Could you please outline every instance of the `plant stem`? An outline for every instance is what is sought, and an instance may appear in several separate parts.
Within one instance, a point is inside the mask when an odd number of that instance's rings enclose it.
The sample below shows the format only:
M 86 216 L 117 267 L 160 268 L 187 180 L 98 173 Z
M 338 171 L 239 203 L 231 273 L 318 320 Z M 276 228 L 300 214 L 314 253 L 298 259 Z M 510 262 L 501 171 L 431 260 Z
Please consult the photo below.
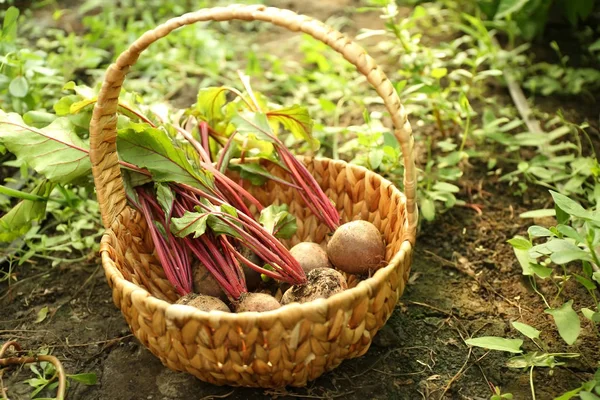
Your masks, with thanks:
M 600 271 L 600 260 L 594 249 L 594 247 L 592 241 L 588 238 L 587 237 L 586 241 L 595 265 L 592 265 L 593 270 L 597 272 Z
M 471 119 L 471 114 L 468 109 L 467 111 L 466 124 L 459 152 L 462 152 L 466 144 L 467 139 L 469 135 Z
M 545 297 L 537 288 L 535 278 L 530 276 L 530 281 L 534 290 L 543 300 L 547 308 L 550 309 L 552 308 L 547 301 Z
M 201 166 L 213 174 L 216 182 L 222 186 L 229 195 L 232 201 L 229 201 L 238 209 L 250 216 L 253 214 L 251 213 L 242 199 L 238 194 L 238 192 L 255 206 L 259 212 L 264 208 L 258 200 L 243 188 L 217 169 L 210 160 L 210 155 L 205 149 L 190 133 L 179 127 L 176 127 L 179 133 L 183 135 L 185 139 L 189 141 L 199 154 L 201 158 Z M 201 130 L 202 132 L 206 132 L 206 128 L 202 128 L 202 126 L 207 126 L 205 122 L 201 122 Z
M 533 374 L 534 366 L 531 366 L 530 371 L 530 385 L 532 396 L 532 400 L 536 400 L 535 389 L 533 379 Z

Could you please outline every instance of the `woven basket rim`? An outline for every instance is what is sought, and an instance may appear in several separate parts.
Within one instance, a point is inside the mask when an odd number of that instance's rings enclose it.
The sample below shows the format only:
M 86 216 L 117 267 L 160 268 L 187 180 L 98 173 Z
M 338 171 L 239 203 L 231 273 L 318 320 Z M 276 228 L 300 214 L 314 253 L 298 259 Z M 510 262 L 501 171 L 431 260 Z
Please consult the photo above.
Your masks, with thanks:
M 132 302 L 142 301 L 152 303 L 154 309 L 165 309 L 165 315 L 177 319 L 191 318 L 208 320 L 213 319 L 220 321 L 261 320 L 275 318 L 281 313 L 305 312 L 309 308 L 313 308 L 315 312 L 326 312 L 326 306 L 332 303 L 343 302 L 347 298 L 354 297 L 354 299 L 368 297 L 375 287 L 384 283 L 413 247 L 408 237 L 402 241 L 399 251 L 394 254 L 386 266 L 380 268 L 371 276 L 359 282 L 355 287 L 347 289 L 326 299 L 321 298 L 305 303 L 291 303 L 274 310 L 259 312 L 245 312 L 241 313 L 218 311 L 220 310 L 203 311 L 189 305 L 174 304 L 154 296 L 146 289 L 126 279 L 118 269 L 108 261 L 116 262 L 110 258 L 110 253 L 107 249 L 101 250 L 102 265 L 110 281 L 111 279 L 116 286 L 122 285 L 131 291 Z M 406 196 L 387 179 L 378 174 L 358 165 L 351 164 L 343 160 L 335 160 L 325 157 L 296 156 L 299 160 L 306 159 L 316 161 L 326 161 L 340 164 L 345 168 L 351 168 L 374 174 L 380 179 L 382 184 L 388 184 L 406 203 Z M 103 235 L 103 240 L 109 236 L 110 227 Z

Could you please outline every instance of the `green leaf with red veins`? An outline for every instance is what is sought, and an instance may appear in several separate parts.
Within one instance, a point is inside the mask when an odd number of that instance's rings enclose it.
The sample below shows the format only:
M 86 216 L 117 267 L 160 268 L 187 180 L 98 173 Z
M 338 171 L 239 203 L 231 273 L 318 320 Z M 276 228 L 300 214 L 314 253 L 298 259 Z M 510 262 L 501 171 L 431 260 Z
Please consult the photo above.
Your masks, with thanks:
M 316 150 L 319 144 L 317 140 L 312 135 L 313 122 L 307 109 L 307 108 L 296 105 L 293 106 L 267 112 L 268 121 L 280 124 L 297 138 L 305 141 L 311 144 L 311 147 Z
M 252 139 L 257 139 L 271 143 L 275 143 L 273 138 L 274 134 L 267 117 L 265 114 L 259 112 L 241 111 L 231 119 L 231 123 L 235 126 L 238 132 L 238 135 Z
M 52 182 L 63 184 L 68 184 L 83 178 L 89 177 L 91 173 L 91 165 L 88 154 L 90 146 L 78 136 L 71 122 L 66 118 L 58 118 L 44 128 L 35 128 L 27 125 L 19 115 L 15 113 L 8 114 L 0 111 L 0 143 L 4 146 L 19 159 L 25 162 L 37 172 Z
M 194 239 L 202 236 L 206 232 L 207 226 L 207 220 L 210 214 L 204 213 L 192 212 L 186 211 L 181 218 L 172 218 L 170 227 L 173 234 L 179 237 L 184 237 L 193 234 Z
M 214 188 L 214 183 L 212 175 L 193 166 L 189 161 L 184 151 L 180 148 L 175 146 L 167 134 L 163 129 L 153 128 L 146 124 L 140 123 L 130 123 L 129 127 L 119 130 L 117 143 L 119 155 L 122 160 L 150 171 L 155 182 L 175 182 L 201 188 Z
M 228 89 L 224 87 L 211 87 L 207 88 L 204 88 L 199 91 L 197 98 L 197 102 L 193 107 L 193 114 L 198 117 L 198 118 L 207 122 L 212 126 L 221 121 L 224 117 L 222 109 L 226 102 L 226 94 Z

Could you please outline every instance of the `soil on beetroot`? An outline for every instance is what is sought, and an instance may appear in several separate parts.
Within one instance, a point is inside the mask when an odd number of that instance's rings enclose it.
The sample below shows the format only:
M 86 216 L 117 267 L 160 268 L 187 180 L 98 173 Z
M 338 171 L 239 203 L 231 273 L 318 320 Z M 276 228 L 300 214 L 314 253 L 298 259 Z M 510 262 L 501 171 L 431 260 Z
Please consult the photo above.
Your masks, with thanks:
M 600 353 L 591 327 L 584 322 L 582 335 L 575 346 L 569 348 L 556 336 L 551 317 L 544 313 L 544 305 L 522 277 L 520 268 L 506 240 L 519 233 L 524 234 L 530 222 L 517 216 L 524 211 L 548 206 L 546 192 L 534 191 L 524 198 L 512 195 L 510 188 L 485 175 L 486 166 L 475 164 L 467 168 L 459 198 L 484 207 L 481 216 L 468 207 L 457 207 L 442 215 L 432 224 L 424 223 L 419 233 L 410 282 L 395 311 L 385 327 L 377 334 L 369 351 L 361 358 L 348 361 L 304 388 L 273 390 L 219 387 L 204 383 L 188 375 L 168 370 L 132 336 L 121 314 L 115 307 L 97 257 L 86 263 L 66 265 L 24 264 L 13 271 L 18 280 L 10 285 L 0 283 L 0 342 L 16 340 L 33 354 L 47 348 L 61 360 L 69 374 L 92 372 L 99 378 L 95 386 L 87 386 L 72 382 L 68 395 L 68 400 L 191 399 L 305 398 L 392 399 L 483 399 L 491 397 L 491 384 L 513 394 L 515 399 L 531 399 L 528 373 L 503 367 L 510 354 L 469 349 L 462 340 L 472 336 L 519 337 L 510 325 L 510 321 L 519 320 L 543 329 L 542 339 L 554 351 L 572 351 L 582 353 L 583 357 L 553 371 L 539 367 L 534 371 L 537 399 L 548 399 L 575 387 L 589 378 Z M 23 381 L 34 376 L 27 367 L 0 371 L 1 382 L 12 400 L 30 399 L 32 388 Z M 353 2 L 349 0 L 324 1 L 331 8 L 316 16 L 324 20 Z M 579 290 L 574 282 L 565 289 L 577 308 L 587 294 Z M 289 6 L 314 15 L 313 9 L 299 5 L 317 3 L 289 1 Z M 48 315 L 41 323 L 35 323 L 39 310 L 48 306 Z M 525 342 L 526 350 L 536 350 L 531 343 Z M 364 25 L 375 23 L 363 15 Z

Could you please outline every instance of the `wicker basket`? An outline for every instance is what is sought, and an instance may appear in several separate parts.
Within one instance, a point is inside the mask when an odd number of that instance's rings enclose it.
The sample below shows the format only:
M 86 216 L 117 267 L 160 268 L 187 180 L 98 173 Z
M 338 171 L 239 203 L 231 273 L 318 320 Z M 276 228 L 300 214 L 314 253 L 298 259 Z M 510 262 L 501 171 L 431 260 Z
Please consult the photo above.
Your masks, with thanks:
M 415 203 L 415 171 L 411 130 L 404 110 L 392 85 L 371 57 L 360 47 L 340 33 L 313 19 L 284 10 L 262 6 L 233 5 L 228 7 L 205 9 L 175 18 L 144 34 L 109 67 L 95 108 L 91 125 L 91 157 L 98 199 L 106 232 L 102 238 L 101 257 L 107 280 L 113 291 L 113 301 L 121 310 L 135 336 L 170 369 L 189 372 L 204 381 L 220 385 L 266 387 L 301 386 L 338 366 L 343 360 L 360 356 L 368 350 L 373 337 L 391 315 L 408 278 L 415 238 L 417 215 Z M 144 217 L 127 205 L 116 149 L 116 115 L 119 92 L 128 71 L 148 45 L 180 27 L 197 21 L 262 20 L 295 31 L 302 31 L 327 44 L 340 53 L 364 75 L 383 99 L 395 126 L 395 135 L 401 144 L 406 173 L 404 179 L 405 195 L 377 174 L 339 160 L 321 159 L 302 159 L 327 194 L 336 204 L 343 222 L 355 219 L 366 219 L 379 228 L 387 243 L 386 255 L 387 265 L 366 280 L 350 279 L 351 288 L 330 298 L 303 304 L 291 304 L 270 312 L 233 314 L 216 311 L 202 312 L 192 307 L 172 304 L 178 298 L 153 253 L 153 245 Z M 323 242 L 327 240 L 327 231 L 309 211 L 295 191 L 270 181 L 263 187 L 249 188 L 263 204 L 286 202 L 299 221 L 297 233 L 287 244 L 303 241 Z M 284 173 L 269 163 L 270 171 L 278 176 Z

